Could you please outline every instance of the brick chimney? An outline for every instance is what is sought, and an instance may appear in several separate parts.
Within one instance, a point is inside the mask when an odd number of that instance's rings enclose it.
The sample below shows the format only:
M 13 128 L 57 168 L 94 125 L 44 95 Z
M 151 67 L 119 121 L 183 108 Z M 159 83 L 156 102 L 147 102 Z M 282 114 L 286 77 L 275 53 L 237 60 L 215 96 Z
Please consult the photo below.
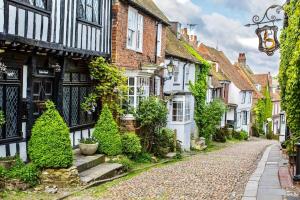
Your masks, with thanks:
M 181 28 L 181 34 L 187 42 L 188 41 L 189 41 L 188 29 L 187 28 L 183 28 L 182 30 Z
M 190 38 L 189 43 L 195 48 L 199 47 L 198 46 L 198 40 L 196 35 L 191 35 Z
M 181 36 L 181 24 L 178 22 L 170 22 L 171 26 L 171 28 L 172 32 L 176 34 L 176 35 L 179 40 Z
M 239 53 L 238 62 L 240 66 L 245 67 L 246 67 L 246 57 L 245 53 Z

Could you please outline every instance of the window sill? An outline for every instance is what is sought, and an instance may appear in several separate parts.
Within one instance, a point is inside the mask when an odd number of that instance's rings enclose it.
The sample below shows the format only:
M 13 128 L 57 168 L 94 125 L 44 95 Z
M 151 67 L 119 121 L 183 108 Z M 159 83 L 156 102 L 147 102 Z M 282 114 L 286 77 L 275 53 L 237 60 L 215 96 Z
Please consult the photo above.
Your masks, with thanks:
M 77 18 L 77 21 L 82 23 L 86 25 L 93 26 L 95 26 L 99 28 L 103 28 L 101 27 L 103 26 L 94 22 L 91 22 L 81 18 Z
M 127 51 L 128 50 L 133 51 L 136 53 L 143 54 L 143 51 L 139 50 L 126 46 Z
M 173 83 L 173 86 L 180 86 L 180 83 Z

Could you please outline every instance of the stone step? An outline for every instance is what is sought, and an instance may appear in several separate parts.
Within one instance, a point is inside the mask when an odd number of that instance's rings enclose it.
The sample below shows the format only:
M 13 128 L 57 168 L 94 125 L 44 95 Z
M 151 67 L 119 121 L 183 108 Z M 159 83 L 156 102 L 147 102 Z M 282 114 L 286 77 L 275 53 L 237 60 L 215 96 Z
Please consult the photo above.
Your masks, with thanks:
M 76 166 L 77 169 L 79 173 L 92 168 L 101 164 L 105 162 L 105 156 L 101 154 L 97 154 L 92 156 L 85 156 L 80 154 L 80 150 L 79 149 L 75 149 L 73 153 L 74 153 L 74 160 L 73 165 Z
M 109 178 L 111 178 L 122 173 L 122 168 L 124 167 L 120 164 L 116 163 L 104 163 L 97 166 L 82 172 L 79 175 L 82 182 L 86 184 L 90 183 L 94 181 L 103 180 Z

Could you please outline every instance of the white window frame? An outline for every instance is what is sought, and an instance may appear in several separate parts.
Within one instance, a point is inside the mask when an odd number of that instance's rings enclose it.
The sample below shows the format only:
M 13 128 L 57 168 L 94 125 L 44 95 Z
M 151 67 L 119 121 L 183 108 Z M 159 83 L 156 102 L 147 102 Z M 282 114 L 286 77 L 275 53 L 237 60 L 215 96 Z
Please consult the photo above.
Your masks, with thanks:
M 185 71 L 185 84 L 189 84 L 190 68 L 189 66 L 186 66 Z
M 160 22 L 157 26 L 157 52 L 156 52 L 158 57 L 161 57 L 162 53 L 162 25 Z
M 246 92 L 242 92 L 241 95 L 241 103 L 244 104 L 246 103 Z
M 134 107 L 132 108 L 137 108 L 138 105 L 141 100 L 150 96 L 150 78 L 148 77 L 138 76 L 132 77 L 134 76 L 130 76 L 129 78 L 128 76 L 128 92 L 127 96 L 129 106 Z M 130 85 L 130 80 L 134 80 L 134 81 L 133 85 Z M 130 93 L 130 89 L 132 89 L 133 93 Z M 131 98 L 132 100 L 130 101 L 129 99 Z
M 252 93 L 250 92 L 248 93 L 249 95 L 248 103 L 251 104 L 252 102 Z
M 242 125 L 248 125 L 248 120 L 249 116 L 248 115 L 248 111 L 244 111 L 240 112 L 242 113 Z
M 187 122 L 191 120 L 191 106 L 190 97 L 186 97 L 185 100 L 185 108 L 184 113 L 185 111 L 184 115 L 185 113 L 184 117 L 185 115 L 185 120 L 183 121 Z
M 143 50 L 143 37 L 144 21 L 143 15 L 139 14 L 137 10 L 131 7 L 129 7 L 128 10 L 128 20 L 127 39 L 127 49 L 133 50 L 138 52 L 142 52 Z M 131 37 L 131 41 L 130 39 Z
M 172 103 L 172 121 L 175 122 L 184 122 L 184 101 L 182 100 L 173 100 Z M 175 106 L 173 105 L 177 105 L 175 110 Z

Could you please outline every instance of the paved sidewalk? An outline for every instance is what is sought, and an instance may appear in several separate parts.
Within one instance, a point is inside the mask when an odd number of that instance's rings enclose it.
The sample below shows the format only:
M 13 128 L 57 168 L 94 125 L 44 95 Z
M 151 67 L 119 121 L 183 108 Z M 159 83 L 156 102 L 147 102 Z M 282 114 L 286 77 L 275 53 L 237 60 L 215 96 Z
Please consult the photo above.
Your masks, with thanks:
M 243 198 L 242 200 L 282 200 L 286 198 L 286 192 L 283 188 L 282 190 L 279 179 L 278 174 L 279 169 L 282 164 L 283 160 L 281 153 L 279 144 L 275 144 L 268 147 L 265 151 L 260 161 L 256 170 L 252 175 L 249 180 L 246 186 Z

